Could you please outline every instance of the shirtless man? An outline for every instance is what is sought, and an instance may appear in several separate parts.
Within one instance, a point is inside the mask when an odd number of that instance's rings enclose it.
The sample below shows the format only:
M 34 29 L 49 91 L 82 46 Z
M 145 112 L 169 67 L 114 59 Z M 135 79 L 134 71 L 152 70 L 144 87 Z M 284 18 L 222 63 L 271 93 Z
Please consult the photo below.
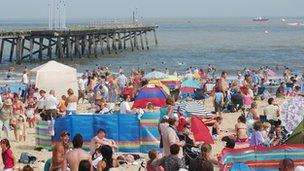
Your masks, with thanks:
M 226 96 L 227 90 L 228 92 L 228 88 L 227 79 L 226 81 L 228 74 L 226 71 L 223 71 L 221 74 L 221 78 L 220 76 L 218 84 L 220 85 L 218 85 L 221 92 L 223 92 Z
M 64 159 L 64 157 L 69 148 L 69 135 L 70 135 L 67 131 L 63 131 L 65 132 L 62 132 L 60 137 L 61 139 L 61 141 L 54 146 L 52 160 L 52 165 L 50 169 L 50 171 L 56 171 L 61 169 Z
M 78 171 L 78 169 L 80 161 L 85 160 L 87 160 L 91 162 L 91 158 L 90 154 L 83 150 L 82 147 L 83 143 L 83 139 L 81 135 L 80 134 L 76 134 L 73 139 L 73 150 L 69 151 L 66 153 L 64 161 L 62 167 L 62 171 L 66 171 L 68 166 L 69 166 L 70 170 L 73 171 Z
M 68 97 L 67 98 L 65 102 L 65 104 L 67 107 L 66 115 L 67 114 L 76 114 L 78 99 L 76 95 L 74 95 L 74 93 L 72 89 L 71 88 L 67 90 Z
M 114 152 L 116 148 L 117 150 L 117 144 L 113 140 L 105 138 L 106 136 L 106 131 L 103 129 L 99 129 L 96 135 L 91 141 L 90 148 L 91 154 L 94 154 L 95 151 L 99 146 L 104 145 L 110 145 L 108 146 L 112 147 L 112 148 Z

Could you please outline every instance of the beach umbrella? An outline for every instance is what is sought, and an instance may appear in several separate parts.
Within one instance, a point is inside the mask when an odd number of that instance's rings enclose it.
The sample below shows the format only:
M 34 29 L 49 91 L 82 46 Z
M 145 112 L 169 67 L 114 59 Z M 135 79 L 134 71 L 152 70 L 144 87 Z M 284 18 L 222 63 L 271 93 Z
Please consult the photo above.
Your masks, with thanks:
M 169 75 L 169 76 L 160 80 L 161 82 L 169 88 L 172 89 L 178 89 L 180 86 L 181 82 L 178 76 L 173 75 Z
M 243 163 L 235 163 L 231 166 L 230 171 L 251 171 L 250 167 L 247 165 Z
M 302 97 L 293 97 L 283 102 L 281 106 L 281 113 L 282 125 L 285 126 L 286 130 L 289 132 L 291 132 L 295 130 L 295 129 L 300 123 L 304 118 L 304 98 Z
M 178 105 L 178 107 L 180 112 L 193 115 L 202 116 L 206 116 L 210 115 L 208 116 L 213 115 L 205 109 L 202 105 L 202 104 L 199 103 L 195 101 L 185 101 Z
M 168 75 L 162 72 L 156 71 L 152 71 L 154 72 L 151 72 L 145 75 L 143 78 L 147 80 L 157 80 L 168 77 Z
M 180 91 L 186 93 L 193 93 L 194 91 L 194 89 L 198 89 L 202 87 L 201 86 L 199 82 L 195 80 L 187 80 L 183 82 L 182 82 L 181 86 Z
M 200 142 L 204 142 L 210 144 L 214 144 L 214 142 L 209 130 L 209 129 L 204 123 L 201 118 L 200 118 L 197 116 L 192 116 L 191 119 L 191 130 L 193 134 L 195 141 Z
M 170 91 L 169 88 L 160 81 L 158 80 L 151 80 L 147 83 L 149 84 L 153 84 L 160 87 L 169 95 L 170 95 Z
M 147 103 L 151 102 L 154 106 L 161 107 L 162 107 L 166 104 L 166 100 L 168 96 L 166 92 L 160 87 L 152 84 L 149 84 L 140 89 L 140 90 L 136 96 L 133 104 L 133 108 L 146 108 L 147 104 Z

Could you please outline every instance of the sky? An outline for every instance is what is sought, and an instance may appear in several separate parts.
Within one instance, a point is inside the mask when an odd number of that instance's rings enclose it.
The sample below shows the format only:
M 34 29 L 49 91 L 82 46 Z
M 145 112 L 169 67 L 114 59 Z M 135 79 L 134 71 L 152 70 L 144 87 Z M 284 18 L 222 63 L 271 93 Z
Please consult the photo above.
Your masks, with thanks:
M 258 16 L 273 17 L 300 17 L 304 16 L 304 0 L 65 0 L 67 4 L 67 19 L 82 18 L 128 18 L 132 16 L 132 12 L 136 7 L 138 10 L 138 15 L 144 18 L 189 18 L 187 17 L 204 18 L 241 17 L 254 17 Z M 1 0 L 0 11 L 0 19 L 43 19 L 48 17 L 48 0 Z

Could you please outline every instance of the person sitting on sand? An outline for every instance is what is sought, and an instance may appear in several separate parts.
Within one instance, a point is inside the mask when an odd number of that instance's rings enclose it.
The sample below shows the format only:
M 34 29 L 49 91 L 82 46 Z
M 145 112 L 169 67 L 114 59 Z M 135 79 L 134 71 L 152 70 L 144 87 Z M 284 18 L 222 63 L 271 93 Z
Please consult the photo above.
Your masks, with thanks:
M 293 160 L 288 158 L 286 158 L 282 160 L 279 165 L 279 170 L 282 171 L 294 171 L 295 165 Z
M 201 147 L 201 154 L 196 158 L 192 160 L 190 160 L 189 169 L 189 170 L 193 171 L 200 170 L 213 170 L 213 165 L 211 164 L 218 164 L 218 161 L 212 158 L 211 155 L 212 148 L 210 144 L 204 143 Z M 208 166 L 210 167 L 205 167 Z
M 221 131 L 220 126 L 222 122 L 223 118 L 219 116 L 215 118 L 216 122 L 215 123 L 212 127 L 212 136 L 215 141 L 219 136 Z
M 252 133 L 250 142 L 250 146 L 264 146 L 265 141 L 262 135 L 262 127 L 263 129 L 262 125 L 263 126 L 261 121 L 256 121 L 254 124 L 253 128 L 254 128 L 253 132 Z
M 106 136 L 106 131 L 103 129 L 99 129 L 97 132 L 96 136 L 92 138 L 90 145 L 90 153 L 93 154 L 98 147 L 104 145 L 109 145 L 112 149 L 113 147 L 113 151 L 117 149 L 117 145 L 115 141 L 110 139 L 107 139 Z
M 157 151 L 153 150 L 152 150 L 148 152 L 149 161 L 147 161 L 146 170 L 149 171 L 164 171 L 164 169 L 160 166 L 159 166 L 155 168 L 152 167 L 152 164 L 153 160 L 157 159 L 158 158 L 158 154 Z
M 103 145 L 99 148 L 98 149 L 99 152 L 102 156 L 102 160 L 100 160 L 97 164 L 97 171 L 108 171 L 112 168 L 116 168 L 119 167 L 119 164 L 117 160 L 115 159 L 113 159 L 113 150 L 111 146 L 107 145 Z
M 246 120 L 244 116 L 239 116 L 237 120 L 237 124 L 235 125 L 236 137 L 236 141 L 242 142 L 246 142 L 248 138 L 248 133 L 247 135 L 248 128 L 246 124 Z
M 154 112 L 158 111 L 157 107 L 156 109 L 152 102 L 148 102 L 146 106 L 147 106 L 146 109 L 143 110 L 146 112 Z
M 162 166 L 163 167 L 165 171 L 177 171 L 182 168 L 185 168 L 184 162 L 178 156 L 180 150 L 180 145 L 176 144 L 172 144 L 171 146 L 170 144 L 170 155 L 165 156 L 160 159 L 155 159 L 153 160 L 151 165 L 154 169 L 155 171 L 158 166 Z
M 252 119 L 256 121 L 258 121 L 260 118 L 259 114 L 257 112 L 257 103 L 256 102 L 253 102 L 252 101 L 251 106 L 246 117 L 246 119 Z
M 284 82 L 281 82 L 279 87 L 278 88 L 276 92 L 276 97 L 281 98 L 285 97 L 285 93 L 286 95 L 285 90 L 286 87 Z
M 53 147 L 52 158 L 52 164 L 50 168 L 50 171 L 56 171 L 62 168 L 63 163 L 64 159 L 64 157 L 69 148 L 69 138 L 70 134 L 66 131 L 65 131 L 61 133 L 60 138 L 60 142 L 55 144 L 54 149 Z
M 268 102 L 269 105 L 264 108 L 263 112 L 267 119 L 269 123 L 271 123 L 273 125 L 278 125 L 280 122 L 279 118 L 280 116 L 280 110 L 278 105 L 275 101 L 274 98 L 270 98 L 269 97 Z
M 66 171 L 68 166 L 69 166 L 70 170 L 74 171 L 78 171 L 80 161 L 83 160 L 87 160 L 91 162 L 91 155 L 82 149 L 83 143 L 83 139 L 81 135 L 80 134 L 76 134 L 73 139 L 73 150 L 68 151 L 65 156 L 65 158 L 62 165 L 62 171 Z

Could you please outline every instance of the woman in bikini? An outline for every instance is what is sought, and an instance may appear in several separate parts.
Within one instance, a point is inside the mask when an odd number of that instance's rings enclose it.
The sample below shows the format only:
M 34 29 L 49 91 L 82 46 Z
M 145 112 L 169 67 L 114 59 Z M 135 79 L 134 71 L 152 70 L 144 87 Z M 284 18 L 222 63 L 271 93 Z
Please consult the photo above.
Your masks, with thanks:
M 13 101 L 13 106 L 12 104 L 13 112 L 13 113 L 11 121 L 11 125 L 12 125 L 14 129 L 14 133 L 16 141 L 18 141 L 19 136 L 18 135 L 18 130 L 17 128 L 19 127 L 18 123 L 18 119 L 21 117 L 19 116 L 24 117 L 24 104 L 20 101 L 19 96 L 18 94 L 14 94 Z
M 247 135 L 248 128 L 246 124 L 246 120 L 244 116 L 240 116 L 238 119 L 238 121 L 236 125 L 235 124 L 236 137 L 236 141 L 242 142 L 246 142 L 246 141 L 248 138 L 248 133 Z

